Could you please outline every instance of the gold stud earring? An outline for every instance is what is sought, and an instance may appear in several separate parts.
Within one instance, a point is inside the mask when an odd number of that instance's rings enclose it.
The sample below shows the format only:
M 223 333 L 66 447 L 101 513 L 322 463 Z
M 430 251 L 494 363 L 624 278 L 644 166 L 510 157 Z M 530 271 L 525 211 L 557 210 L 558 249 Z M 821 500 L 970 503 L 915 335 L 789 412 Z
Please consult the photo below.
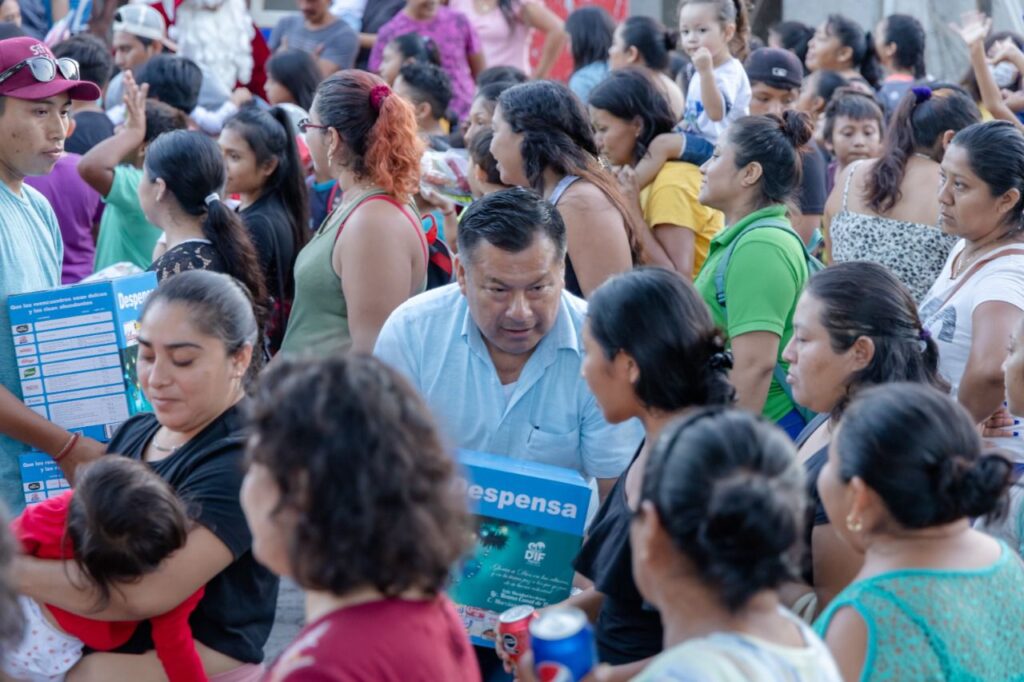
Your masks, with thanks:
M 849 531 L 855 533 L 860 533 L 863 529 L 863 524 L 860 518 L 854 519 L 852 512 L 846 519 L 846 525 Z

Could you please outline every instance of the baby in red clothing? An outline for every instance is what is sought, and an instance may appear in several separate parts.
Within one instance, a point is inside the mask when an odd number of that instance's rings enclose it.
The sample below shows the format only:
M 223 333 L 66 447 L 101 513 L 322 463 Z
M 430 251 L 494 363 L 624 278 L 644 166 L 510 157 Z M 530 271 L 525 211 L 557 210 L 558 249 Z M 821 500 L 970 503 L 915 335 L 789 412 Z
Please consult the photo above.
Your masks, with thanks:
M 37 558 L 74 561 L 99 595 L 97 610 L 103 609 L 117 583 L 130 582 L 156 570 L 164 559 L 185 545 L 190 524 L 185 508 L 167 483 L 142 463 L 111 454 L 81 469 L 73 491 L 29 507 L 12 524 L 12 529 L 24 552 Z M 90 619 L 22 596 L 20 600 L 27 624 L 22 643 L 3 660 L 3 671 L 19 680 L 63 680 L 65 674 L 81 659 L 84 645 L 97 650 L 112 650 L 128 642 L 138 622 L 116 622 Z M 171 682 L 202 682 L 207 679 L 192 639 L 189 617 L 204 593 L 202 588 L 173 610 L 150 620 L 155 650 Z

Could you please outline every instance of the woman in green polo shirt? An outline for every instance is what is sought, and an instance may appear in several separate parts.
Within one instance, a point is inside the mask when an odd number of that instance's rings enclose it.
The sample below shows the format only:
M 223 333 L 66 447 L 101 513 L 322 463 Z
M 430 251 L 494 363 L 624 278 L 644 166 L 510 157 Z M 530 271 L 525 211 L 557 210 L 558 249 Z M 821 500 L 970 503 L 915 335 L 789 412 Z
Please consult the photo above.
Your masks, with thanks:
M 788 110 L 783 116 L 748 116 L 735 121 L 716 147 L 714 155 L 701 168 L 705 180 L 699 198 L 701 203 L 724 212 L 726 227 L 711 241 L 709 254 L 694 284 L 710 307 L 716 323 L 726 331 L 735 360 L 731 380 L 737 391 L 737 405 L 772 419 L 795 438 L 805 424 L 785 382 L 786 368 L 780 354 L 791 336 L 793 311 L 809 274 L 808 259 L 799 235 L 793 230 L 788 218 L 789 204 L 801 178 L 799 149 L 811 139 L 812 129 L 807 115 Z

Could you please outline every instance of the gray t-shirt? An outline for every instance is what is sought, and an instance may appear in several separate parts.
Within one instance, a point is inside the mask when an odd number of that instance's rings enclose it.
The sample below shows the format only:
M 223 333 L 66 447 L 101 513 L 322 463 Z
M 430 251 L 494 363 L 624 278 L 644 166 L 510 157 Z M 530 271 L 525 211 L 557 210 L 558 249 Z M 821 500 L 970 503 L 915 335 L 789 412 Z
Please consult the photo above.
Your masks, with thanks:
M 305 27 L 303 15 L 294 15 L 283 18 L 272 31 L 269 44 L 272 51 L 276 51 L 285 43 L 288 49 L 300 50 L 337 65 L 339 70 L 352 68 L 358 51 L 358 36 L 346 22 L 335 19 L 332 23 L 320 29 L 312 30 Z M 322 52 L 316 53 L 322 44 Z

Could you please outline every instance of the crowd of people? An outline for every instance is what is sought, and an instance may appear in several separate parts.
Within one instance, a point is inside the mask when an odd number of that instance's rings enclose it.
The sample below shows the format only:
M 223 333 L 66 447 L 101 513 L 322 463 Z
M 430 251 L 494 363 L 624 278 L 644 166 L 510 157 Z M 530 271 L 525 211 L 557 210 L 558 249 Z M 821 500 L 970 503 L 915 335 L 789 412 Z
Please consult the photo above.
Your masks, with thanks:
M 1024 650 L 1014 643 L 1024 616 L 1024 427 L 1024 40 L 974 12 L 949 29 L 962 38 L 972 68 L 961 80 L 928 74 L 923 25 L 911 15 L 886 16 L 871 31 L 836 13 L 814 28 L 790 21 L 772 27 L 765 44 L 753 36 L 744 0 L 680 0 L 673 30 L 646 16 L 615 22 L 596 4 L 561 18 L 540 0 L 305 0 L 261 42 L 242 6 L 185 0 L 176 10 L 143 4 L 68 9 L 62 24 L 25 28 L 9 0 L 0 5 L 0 156 L 0 496 L 10 517 L 0 529 L 0 680 L 317 680 L 532 681 L 532 659 L 472 645 L 446 586 L 475 537 L 453 452 L 462 448 L 574 470 L 592 486 L 594 500 L 567 601 L 590 618 L 600 662 L 587 681 L 1013 680 L 1024 670 Z M 6 299 L 95 277 L 151 270 L 158 283 L 138 318 L 138 382 L 152 410 L 129 417 L 104 444 L 50 421 L 23 403 Z M 30 448 L 52 456 L 72 490 L 25 508 L 17 456 Z M 305 592 L 305 626 L 278 657 L 264 659 L 283 577 Z M 202 23 L 223 12 L 225 44 L 212 48 Z M 563 52 L 573 59 L 567 84 L 549 78 Z

